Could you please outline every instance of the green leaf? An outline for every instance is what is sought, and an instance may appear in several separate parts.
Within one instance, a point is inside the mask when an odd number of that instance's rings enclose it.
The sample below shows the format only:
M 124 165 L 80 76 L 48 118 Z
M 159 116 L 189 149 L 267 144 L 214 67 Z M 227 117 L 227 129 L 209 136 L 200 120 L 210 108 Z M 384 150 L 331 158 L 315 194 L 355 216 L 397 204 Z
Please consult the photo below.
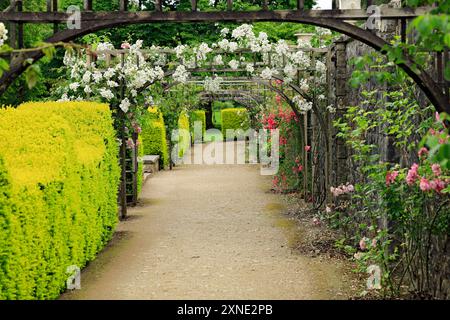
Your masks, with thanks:
M 39 78 L 40 74 L 40 69 L 39 65 L 35 64 L 33 64 L 26 69 L 25 74 L 25 78 L 29 89 L 32 89 L 36 84 Z

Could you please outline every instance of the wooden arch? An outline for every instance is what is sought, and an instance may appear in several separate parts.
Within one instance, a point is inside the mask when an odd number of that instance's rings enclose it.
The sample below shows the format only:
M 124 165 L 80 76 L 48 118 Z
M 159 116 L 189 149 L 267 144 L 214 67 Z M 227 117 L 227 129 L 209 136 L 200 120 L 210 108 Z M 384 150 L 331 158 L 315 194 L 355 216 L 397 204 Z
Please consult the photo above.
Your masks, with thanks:
M 348 20 L 367 20 L 370 15 L 364 10 L 304 10 L 304 0 L 297 0 L 297 10 L 268 10 L 268 0 L 263 0 L 262 11 L 233 11 L 233 0 L 227 0 L 227 11 L 209 12 L 197 12 L 197 0 L 192 0 L 192 11 L 179 12 L 175 11 L 164 12 L 162 9 L 161 0 L 155 0 L 155 11 L 128 12 L 128 0 L 118 0 L 120 4 L 120 11 L 112 12 L 92 12 L 93 0 L 84 0 L 84 10 L 81 14 L 81 25 L 80 29 L 58 31 L 55 26 L 55 34 L 46 41 L 50 43 L 67 42 L 93 32 L 108 28 L 134 24 L 173 22 L 255 22 L 260 21 L 283 22 L 292 22 L 319 26 L 339 32 L 364 43 L 378 51 L 385 53 L 384 48 L 389 43 L 369 30 L 362 29 L 345 21 Z M 52 23 L 56 24 L 66 23 L 70 17 L 70 13 L 58 12 L 57 0 L 47 0 L 47 12 L 22 12 L 22 0 L 11 0 L 11 6 L 6 10 L 0 13 L 0 21 L 10 22 L 18 26 L 18 35 L 17 46 L 21 48 L 21 31 L 24 23 Z M 416 66 L 412 57 L 406 57 L 405 62 L 399 65 L 417 84 L 435 107 L 437 111 L 450 113 L 450 104 L 447 92 L 434 81 L 432 77 L 420 67 Z M 26 60 L 36 61 L 43 57 L 43 53 L 34 51 L 21 54 L 12 58 L 9 71 L 4 73 L 0 81 L 0 94 L 4 92 L 8 87 L 27 67 Z M 383 8 L 380 15 L 384 19 L 399 19 L 405 21 L 430 11 L 432 8 Z M 334 6 L 337 9 L 337 0 L 333 0 Z

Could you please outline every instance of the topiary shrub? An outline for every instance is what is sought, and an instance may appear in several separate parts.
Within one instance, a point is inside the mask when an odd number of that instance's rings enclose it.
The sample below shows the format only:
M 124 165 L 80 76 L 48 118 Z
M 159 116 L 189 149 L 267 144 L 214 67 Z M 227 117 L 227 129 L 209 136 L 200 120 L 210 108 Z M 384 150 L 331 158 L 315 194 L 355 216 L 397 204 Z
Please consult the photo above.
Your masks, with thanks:
M 189 121 L 190 119 L 190 124 L 191 134 L 193 142 L 202 142 L 205 135 L 206 129 L 206 114 L 205 110 L 195 110 L 190 113 Z M 202 130 L 201 134 L 199 134 L 195 135 L 194 128 L 195 121 L 196 122 L 201 122 L 202 124 Z
M 109 107 L 104 104 L 81 102 L 28 103 L 16 109 L 4 109 L 0 111 L 0 293 L 0 299 L 54 299 L 65 289 L 69 275 L 67 271 L 70 266 L 84 267 L 111 238 L 118 220 L 117 196 L 120 176 L 118 161 L 118 148 Z
M 138 166 L 137 179 L 137 183 L 138 195 L 141 193 L 143 185 L 144 171 L 143 156 L 145 155 L 142 137 L 140 136 L 139 135 L 137 147 L 138 145 Z
M 212 122 L 215 128 L 221 129 L 222 123 L 221 110 L 230 108 L 234 108 L 234 106 L 233 102 L 229 101 L 224 101 L 226 102 L 220 101 L 214 101 L 212 109 Z
M 187 113 L 183 111 L 180 115 L 179 117 L 178 124 L 179 132 L 178 149 L 178 154 L 181 159 L 184 156 L 186 151 L 190 148 L 190 128 L 189 117 Z
M 237 130 L 240 129 L 244 131 L 250 128 L 250 122 L 248 113 L 247 109 L 243 108 L 234 108 L 230 109 L 224 109 L 221 111 L 222 125 L 222 133 L 225 139 L 233 139 L 233 137 L 226 137 L 226 130 L 229 129 Z
M 143 116 L 142 123 L 142 131 L 140 135 L 142 139 L 143 147 L 144 154 L 149 155 L 160 155 L 160 167 L 165 168 L 169 164 L 168 147 L 167 145 L 166 130 L 164 122 L 162 115 L 157 108 L 149 108 L 147 113 Z

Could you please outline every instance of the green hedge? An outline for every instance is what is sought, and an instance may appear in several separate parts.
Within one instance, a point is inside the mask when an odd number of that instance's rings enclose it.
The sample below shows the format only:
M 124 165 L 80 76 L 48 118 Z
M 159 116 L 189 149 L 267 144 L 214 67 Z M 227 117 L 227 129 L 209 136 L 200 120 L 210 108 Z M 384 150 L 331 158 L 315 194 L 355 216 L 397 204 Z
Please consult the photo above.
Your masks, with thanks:
M 224 109 L 221 111 L 222 125 L 222 133 L 225 139 L 227 139 L 226 134 L 226 129 L 235 129 L 233 130 L 241 129 L 245 131 L 250 128 L 250 122 L 248 113 L 247 109 L 243 108 L 234 108 L 230 109 Z
M 230 101 L 224 101 L 226 102 L 220 101 L 214 101 L 212 109 L 212 122 L 215 128 L 221 129 L 222 123 L 221 110 L 230 108 L 234 108 L 234 104 Z
M 190 113 L 190 118 L 189 116 L 191 132 L 192 140 L 195 142 L 199 141 L 200 142 L 202 141 L 205 135 L 206 129 L 206 114 L 205 110 L 195 110 Z M 199 122 L 199 120 L 202 124 L 202 132 L 200 136 L 199 135 L 195 136 L 194 133 L 194 126 L 195 122 Z
M 140 136 L 138 139 L 138 163 L 137 182 L 138 195 L 141 193 L 143 185 L 144 171 L 143 156 L 145 155 L 142 137 Z
M 31 103 L 23 105 L 16 109 L 2 109 L 0 113 L 0 299 L 54 299 L 65 289 L 68 276 L 66 272 L 69 266 L 84 267 L 88 261 L 93 260 L 97 254 L 111 238 L 118 220 L 117 196 L 120 173 L 118 162 L 118 150 L 109 107 L 103 104 L 76 102 L 58 103 Z
M 143 149 L 145 155 L 160 155 L 160 164 L 161 168 L 167 167 L 169 163 L 168 149 L 166 135 L 166 130 L 163 117 L 161 113 L 155 108 L 149 108 L 147 113 L 144 115 L 143 119 L 141 137 L 142 137 Z
M 184 156 L 186 151 L 190 148 L 190 128 L 189 117 L 187 113 L 186 112 L 182 112 L 179 117 L 178 123 L 178 127 L 180 131 L 179 133 L 178 148 L 178 152 L 180 159 Z

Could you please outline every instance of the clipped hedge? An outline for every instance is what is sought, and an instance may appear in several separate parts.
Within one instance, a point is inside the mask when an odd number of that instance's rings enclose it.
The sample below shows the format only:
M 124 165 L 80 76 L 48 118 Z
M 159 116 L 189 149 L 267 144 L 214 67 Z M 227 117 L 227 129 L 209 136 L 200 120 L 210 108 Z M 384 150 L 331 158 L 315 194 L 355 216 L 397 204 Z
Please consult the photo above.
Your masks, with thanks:
M 213 105 L 212 120 L 213 126 L 221 130 L 222 123 L 221 110 L 225 109 L 234 108 L 234 106 L 233 102 L 229 101 L 214 101 Z
M 138 142 L 138 163 L 137 182 L 137 187 L 138 195 L 141 193 L 143 185 L 144 171 L 143 156 L 145 155 L 144 150 L 142 137 L 140 136 L 139 135 Z
M 205 110 L 195 110 L 190 113 L 189 121 L 190 119 L 190 125 L 192 140 L 195 142 L 200 142 L 202 141 L 206 131 L 206 114 Z M 202 124 L 202 130 L 201 134 L 199 134 L 195 135 L 194 128 L 195 122 L 201 122 Z
M 142 140 L 144 154 L 149 155 L 160 155 L 160 164 L 161 168 L 166 167 L 169 163 L 168 149 L 166 135 L 166 130 L 164 122 L 162 115 L 157 108 L 149 108 L 147 113 L 144 115 L 143 119 L 141 136 Z
M 178 150 L 179 157 L 182 158 L 185 154 L 185 153 L 190 147 L 190 126 L 189 117 L 187 113 L 183 111 L 180 115 L 179 117 L 178 124 L 179 131 Z
M 84 267 L 88 261 L 93 260 L 97 254 L 111 238 L 117 223 L 117 196 L 120 173 L 118 162 L 118 150 L 109 107 L 105 104 L 77 102 L 28 103 L 16 109 L 0 109 L 0 299 L 54 299 L 65 289 L 68 276 L 66 272 L 69 266 Z
M 225 139 L 232 138 L 226 136 L 226 129 L 233 129 L 235 130 L 240 129 L 244 131 L 250 128 L 250 124 L 249 115 L 247 109 L 243 108 L 232 108 L 230 109 L 224 109 L 221 111 L 222 125 L 222 133 Z

